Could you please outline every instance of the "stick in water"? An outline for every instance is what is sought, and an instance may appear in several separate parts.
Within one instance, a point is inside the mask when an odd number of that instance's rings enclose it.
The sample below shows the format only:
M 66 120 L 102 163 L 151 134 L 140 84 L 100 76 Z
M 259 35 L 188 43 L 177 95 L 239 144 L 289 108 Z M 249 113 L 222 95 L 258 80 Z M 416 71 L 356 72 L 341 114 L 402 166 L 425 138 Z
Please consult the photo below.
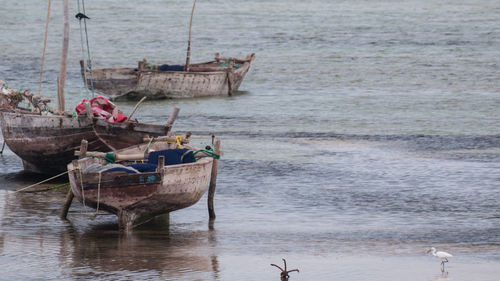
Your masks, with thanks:
M 180 108 L 175 107 L 168 120 L 167 121 L 166 125 L 167 127 L 171 127 L 172 126 L 174 122 L 177 117 L 180 110 Z

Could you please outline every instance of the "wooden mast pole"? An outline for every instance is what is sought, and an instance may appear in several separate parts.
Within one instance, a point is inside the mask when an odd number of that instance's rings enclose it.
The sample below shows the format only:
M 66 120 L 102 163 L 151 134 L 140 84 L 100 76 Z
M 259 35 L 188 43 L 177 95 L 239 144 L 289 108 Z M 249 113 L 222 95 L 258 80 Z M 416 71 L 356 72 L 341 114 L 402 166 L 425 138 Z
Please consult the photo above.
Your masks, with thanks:
M 63 9 L 64 13 L 63 20 L 64 24 L 63 29 L 63 40 L 61 60 L 60 69 L 60 73 L 58 79 L 58 108 L 62 113 L 65 109 L 64 87 L 66 79 L 67 65 L 68 52 L 69 42 L 69 0 L 63 0 Z
M 191 33 L 192 21 L 195 7 L 196 3 L 196 0 L 194 0 L 190 18 L 189 30 L 188 41 L 187 52 L 186 63 L 184 69 L 184 71 L 189 71 L 190 58 L 191 48 Z
M 42 85 L 43 71 L 45 58 L 47 41 L 48 29 L 49 22 L 50 18 L 51 0 L 49 0 L 48 3 L 48 8 L 46 22 L 45 28 L 44 43 L 42 55 L 41 67 L 40 74 L 40 79 L 39 83 L 38 94 L 40 94 Z

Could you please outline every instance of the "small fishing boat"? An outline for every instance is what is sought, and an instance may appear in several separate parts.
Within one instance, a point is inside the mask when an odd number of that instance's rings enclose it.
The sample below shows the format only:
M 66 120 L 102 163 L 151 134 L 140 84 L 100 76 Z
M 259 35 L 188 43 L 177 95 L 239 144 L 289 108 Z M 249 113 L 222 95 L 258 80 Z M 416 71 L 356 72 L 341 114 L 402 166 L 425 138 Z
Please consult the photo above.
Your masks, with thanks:
M 0 81 L 1 90 L 0 95 L 0 124 L 4 142 L 17 155 L 22 159 L 25 170 L 38 173 L 54 175 L 66 171 L 66 165 L 74 159 L 74 152 L 79 146 L 82 139 L 88 140 L 90 149 L 100 151 L 116 150 L 143 142 L 144 137 L 162 136 L 168 134 L 179 110 L 175 109 L 166 125 L 141 123 L 126 117 L 124 122 L 112 122 L 95 115 L 88 104 L 88 111 L 76 116 L 69 112 L 55 110 L 48 106 L 49 99 L 45 99 L 40 96 L 34 95 L 28 91 L 16 92 L 17 96 Z M 20 95 L 28 102 L 20 106 L 11 100 Z
M 147 95 L 148 99 L 188 98 L 210 96 L 232 95 L 233 91 L 238 90 L 256 55 L 252 53 L 244 58 L 223 58 L 217 53 L 213 61 L 194 64 L 190 64 L 188 69 L 183 65 L 169 65 L 165 64 L 159 65 L 152 64 L 144 60 L 139 62 L 137 68 L 106 68 L 89 70 L 82 70 L 82 76 L 88 86 L 113 100 L 121 99 L 128 100 L 135 100 Z
M 207 150 L 192 151 L 193 147 L 185 148 L 173 148 L 171 144 L 162 140 L 168 140 L 179 143 L 185 143 L 185 138 L 180 142 L 179 138 L 163 137 L 158 139 L 162 141 L 145 143 L 120 150 L 114 153 L 86 152 L 86 142 L 82 141 L 81 150 L 75 153 L 81 157 L 68 165 L 69 179 L 71 187 L 70 191 L 83 205 L 95 208 L 96 212 L 103 210 L 118 216 L 118 224 L 121 231 L 128 231 L 138 225 L 151 219 L 156 216 L 191 206 L 200 199 L 210 185 L 215 189 L 215 178 L 217 173 L 220 141 L 215 142 L 215 151 Z M 71 197 L 67 206 L 62 217 L 66 216 L 69 206 L 73 197 Z
M 145 96 L 151 99 L 186 98 L 213 96 L 232 95 L 234 91 L 238 90 L 255 57 L 255 53 L 248 55 L 244 58 L 225 58 L 216 53 L 213 61 L 191 64 L 191 33 L 194 10 L 196 5 L 196 0 L 194 0 L 190 18 L 186 60 L 184 65 L 170 65 L 166 64 L 156 65 L 143 60 L 138 62 L 138 67 L 93 69 L 90 60 L 86 67 L 84 61 L 80 61 L 82 77 L 88 88 L 107 96 L 113 100 L 121 99 L 128 100 L 138 99 Z

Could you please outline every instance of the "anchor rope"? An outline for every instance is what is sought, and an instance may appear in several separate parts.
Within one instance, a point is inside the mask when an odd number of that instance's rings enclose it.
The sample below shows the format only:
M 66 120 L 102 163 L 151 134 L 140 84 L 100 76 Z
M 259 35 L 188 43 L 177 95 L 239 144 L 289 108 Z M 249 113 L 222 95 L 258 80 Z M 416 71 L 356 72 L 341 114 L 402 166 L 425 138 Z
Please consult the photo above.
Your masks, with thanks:
M 78 168 L 80 177 L 80 183 L 82 198 L 82 202 L 83 208 L 81 214 L 83 215 L 85 211 L 85 215 L 86 215 L 90 216 L 90 214 L 86 212 L 87 208 L 86 209 L 85 199 L 85 195 L 83 185 L 83 177 L 82 170 L 79 166 Z
M 100 196 L 100 191 L 102 175 L 102 171 L 99 171 L 99 177 L 98 186 L 97 203 L 96 211 L 93 217 L 94 219 L 98 214 L 99 210 Z
M 46 182 L 59 177 L 68 173 L 68 171 L 66 171 L 57 175 L 44 180 L 34 184 L 28 186 L 14 191 L 14 193 L 20 192 L 22 191 L 38 185 Z

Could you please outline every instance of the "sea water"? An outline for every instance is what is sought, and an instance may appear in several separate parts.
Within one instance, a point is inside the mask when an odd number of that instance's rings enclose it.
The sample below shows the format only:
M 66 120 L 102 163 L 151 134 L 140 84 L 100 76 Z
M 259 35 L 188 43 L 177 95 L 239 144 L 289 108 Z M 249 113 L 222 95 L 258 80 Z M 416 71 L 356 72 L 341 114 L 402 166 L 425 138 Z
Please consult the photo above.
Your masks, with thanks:
M 73 279 L 132 280 L 279 280 L 279 269 L 269 264 L 282 265 L 285 258 L 289 269 L 300 269 L 290 274 L 292 280 L 498 280 L 500 269 L 500 2 L 491 0 L 321 1 L 273 0 L 197 1 L 192 27 L 191 62 L 210 61 L 216 52 L 236 58 L 256 52 L 256 59 L 235 96 L 179 100 L 145 101 L 133 116 L 143 122 L 165 123 L 174 106 L 182 109 L 173 129 L 180 134 L 191 130 L 195 146 L 211 144 L 211 133 L 221 140 L 224 155 L 220 163 L 215 200 L 216 222 L 210 229 L 205 195 L 198 204 L 171 214 L 169 226 L 163 217 L 150 222 L 125 235 L 118 233 L 117 217 L 103 213 L 91 220 L 94 211 L 74 201 L 66 222 L 57 217 L 66 190 L 20 193 L 12 192 L 46 178 L 23 172 L 21 160 L 7 148 L 0 158 L 0 280 L 64 280 Z M 93 67 L 131 67 L 144 58 L 153 63 L 184 64 L 192 1 L 115 1 L 85 1 L 89 44 Z M 3 12 L 0 21 L 0 78 L 15 88 L 38 90 L 47 2 L 20 1 L 0 1 Z M 78 61 L 86 58 L 84 30 L 72 15 L 78 13 L 77 1 L 72 1 L 70 52 L 66 90 L 66 110 L 72 110 L 81 99 L 93 96 L 83 88 Z M 61 2 L 52 2 L 42 94 L 56 101 L 56 78 L 59 71 L 62 25 Z M 440 261 L 425 252 L 432 246 L 455 255 L 441 272 Z M 130 113 L 136 102 L 117 102 L 120 109 Z M 43 187 L 61 184 L 64 179 Z

